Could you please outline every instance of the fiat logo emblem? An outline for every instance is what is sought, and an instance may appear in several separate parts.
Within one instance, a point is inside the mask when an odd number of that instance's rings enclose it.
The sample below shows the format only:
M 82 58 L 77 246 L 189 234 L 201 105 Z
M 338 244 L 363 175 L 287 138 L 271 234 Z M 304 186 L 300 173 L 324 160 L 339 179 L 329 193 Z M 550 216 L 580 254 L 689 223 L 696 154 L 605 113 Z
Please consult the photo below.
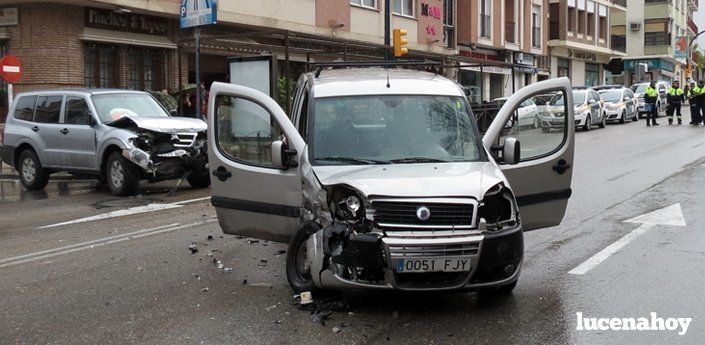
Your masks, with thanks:
M 430 209 L 425 206 L 419 206 L 416 211 L 416 215 L 418 219 L 424 221 L 429 219 L 431 215 L 430 210 Z

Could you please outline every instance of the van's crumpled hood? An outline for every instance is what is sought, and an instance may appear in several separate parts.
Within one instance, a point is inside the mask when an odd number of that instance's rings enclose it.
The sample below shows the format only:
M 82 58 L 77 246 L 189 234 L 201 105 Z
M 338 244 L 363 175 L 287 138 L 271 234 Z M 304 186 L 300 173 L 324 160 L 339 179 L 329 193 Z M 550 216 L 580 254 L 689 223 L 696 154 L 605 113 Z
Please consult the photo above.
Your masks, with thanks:
M 313 170 L 321 183 L 326 186 L 338 184 L 346 184 L 360 191 L 365 197 L 374 196 L 407 197 L 472 197 L 481 199 L 489 188 L 500 182 L 507 182 L 499 168 L 491 162 L 459 162 L 455 163 L 392 164 L 388 165 L 319 166 L 314 166 Z
M 127 115 L 115 121 L 107 123 L 106 125 L 118 128 L 129 128 L 135 126 L 146 130 L 150 130 L 156 132 L 174 134 L 174 133 L 193 132 L 199 132 L 204 131 L 208 128 L 206 122 L 202 120 L 194 118 L 173 117 L 153 116 L 131 116 Z

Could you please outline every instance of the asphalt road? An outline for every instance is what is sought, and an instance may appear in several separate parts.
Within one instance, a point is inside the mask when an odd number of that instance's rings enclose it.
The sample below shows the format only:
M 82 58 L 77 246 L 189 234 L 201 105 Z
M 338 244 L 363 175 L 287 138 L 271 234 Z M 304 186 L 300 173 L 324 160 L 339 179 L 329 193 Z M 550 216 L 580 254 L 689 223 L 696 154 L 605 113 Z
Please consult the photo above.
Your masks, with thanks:
M 562 226 L 525 233 L 526 257 L 520 282 L 511 297 L 491 298 L 473 293 L 420 294 L 350 294 L 342 296 L 313 296 L 317 300 L 343 300 L 348 306 L 334 311 L 324 326 L 313 321 L 310 312 L 295 306 L 284 275 L 284 245 L 222 235 L 208 200 L 209 191 L 182 187 L 174 197 L 166 194 L 172 182 L 146 186 L 139 197 L 115 198 L 91 181 L 54 181 L 42 192 L 27 192 L 12 178 L 0 182 L 0 344 L 118 344 L 135 343 L 158 344 L 473 344 L 666 344 L 700 344 L 705 336 L 705 231 L 705 213 L 702 206 L 705 183 L 705 126 L 669 126 L 662 116 L 661 126 L 647 128 L 643 121 L 577 133 L 572 197 Z M 648 317 L 653 311 L 663 318 L 691 317 L 692 321 L 685 336 L 675 331 L 576 331 L 578 311 L 585 317 L 609 318 Z M 624 221 L 670 206 L 665 212 L 631 222 Z M 214 267 L 213 258 L 234 269 L 229 273 Z M 596 255 L 601 261 L 597 264 L 583 264 Z M 192 244 L 199 250 L 192 254 L 188 247 Z M 624 244 L 612 252 L 615 242 Z

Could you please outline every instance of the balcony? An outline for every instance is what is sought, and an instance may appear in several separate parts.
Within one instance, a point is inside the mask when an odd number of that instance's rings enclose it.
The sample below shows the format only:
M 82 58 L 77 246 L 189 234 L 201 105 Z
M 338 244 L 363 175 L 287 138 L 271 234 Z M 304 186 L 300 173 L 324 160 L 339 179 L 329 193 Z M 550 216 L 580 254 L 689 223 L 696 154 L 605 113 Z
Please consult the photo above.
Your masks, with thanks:
M 505 42 L 510 43 L 517 43 L 515 39 L 515 28 L 516 26 L 514 22 L 510 22 L 509 21 L 505 22 Z
M 627 0 L 612 0 L 611 2 L 616 5 L 627 8 Z
M 689 0 L 687 1 L 689 10 L 691 10 L 694 12 L 696 12 L 698 10 L 699 6 L 699 0 Z
M 699 32 L 698 29 L 697 25 L 696 25 L 691 17 L 690 16 L 687 20 L 687 25 L 690 30 L 692 35 L 696 35 Z

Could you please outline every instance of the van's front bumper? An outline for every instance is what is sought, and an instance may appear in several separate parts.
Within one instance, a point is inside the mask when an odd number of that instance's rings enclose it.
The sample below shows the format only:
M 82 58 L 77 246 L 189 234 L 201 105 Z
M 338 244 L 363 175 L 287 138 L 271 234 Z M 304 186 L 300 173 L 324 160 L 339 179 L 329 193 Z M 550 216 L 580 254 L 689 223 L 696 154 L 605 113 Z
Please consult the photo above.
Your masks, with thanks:
M 338 265 L 331 265 L 313 276 L 314 281 L 318 287 L 329 289 L 377 289 L 419 291 L 468 290 L 478 290 L 506 285 L 518 280 L 523 257 L 523 233 L 520 226 L 494 234 L 480 234 L 457 237 L 438 237 L 431 239 L 419 239 L 382 237 L 379 242 L 379 253 L 384 259 L 381 269 L 384 273 L 384 278 L 374 282 L 344 278 L 343 272 L 337 272 Z M 471 269 L 465 272 L 401 273 L 396 271 L 393 262 L 395 256 L 405 249 L 416 252 L 423 248 L 430 251 L 442 250 L 454 246 L 461 246 L 478 249 L 467 256 L 471 263 Z M 313 236 L 314 245 L 323 244 L 323 236 L 319 233 Z

